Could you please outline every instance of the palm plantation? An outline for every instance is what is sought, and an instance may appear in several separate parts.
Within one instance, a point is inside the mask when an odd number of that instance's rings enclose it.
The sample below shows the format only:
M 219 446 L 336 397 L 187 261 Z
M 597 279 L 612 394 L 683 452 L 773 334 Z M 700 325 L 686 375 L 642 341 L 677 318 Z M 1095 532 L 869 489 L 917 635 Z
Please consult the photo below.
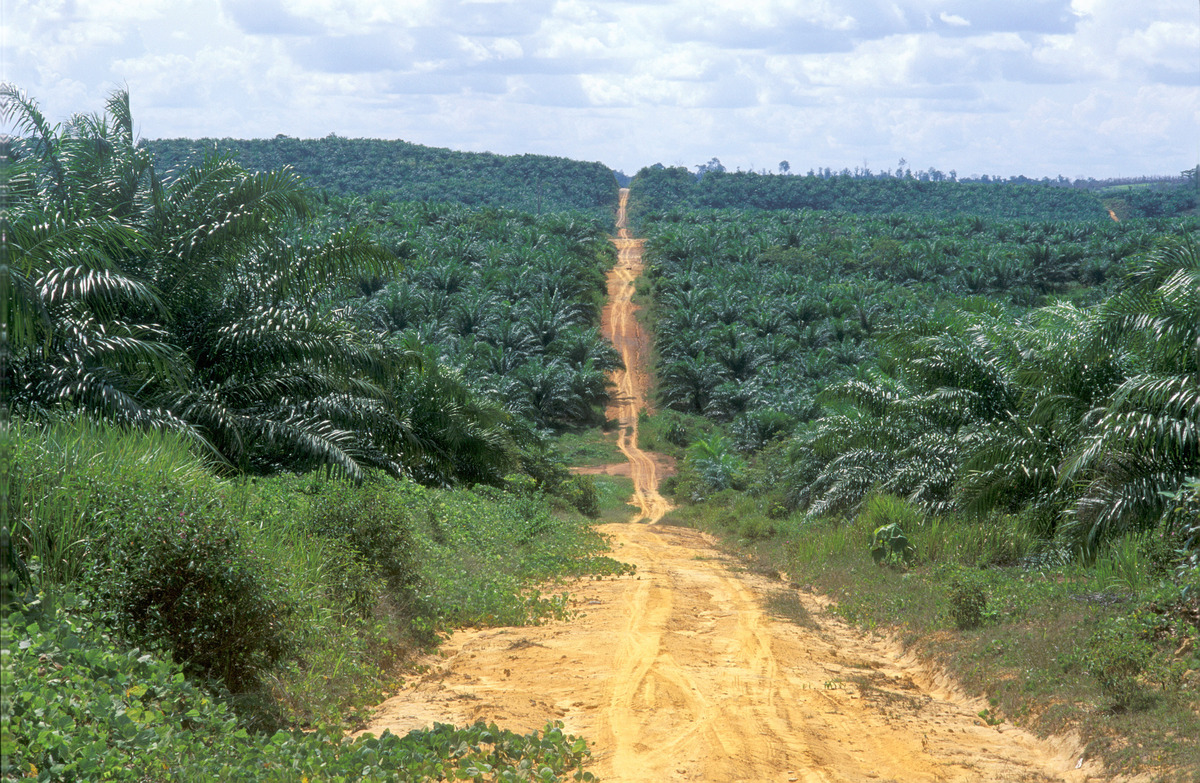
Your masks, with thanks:
M 153 666 L 127 650 L 139 644 L 166 663 L 134 674 L 165 692 L 184 680 L 215 708 L 196 719 L 180 707 L 178 744 L 164 741 L 154 762 L 220 779 L 251 756 L 270 774 L 324 774 L 331 758 L 352 776 L 383 759 L 443 763 L 423 745 L 386 752 L 342 740 L 347 705 L 368 706 L 397 681 L 404 656 L 430 650 L 455 627 L 534 623 L 571 614 L 568 596 L 539 592 L 555 578 L 626 573 L 584 517 L 601 513 L 596 482 L 570 473 L 554 448 L 558 434 L 611 447 L 610 374 L 622 361 L 598 329 L 613 250 L 603 166 L 554 162 L 554 172 L 585 171 L 583 182 L 548 184 L 548 203 L 583 203 L 588 212 L 529 214 L 499 204 L 542 204 L 529 185 L 548 162 L 418 151 L 428 170 L 386 192 L 362 190 L 379 172 L 312 169 L 314 180 L 356 184 L 319 192 L 286 165 L 259 172 L 206 145 L 138 142 L 126 92 L 113 93 L 102 112 L 54 124 L 15 86 L 3 87 L 3 119 L 20 133 L 4 141 L 0 374 L 5 394 L 0 546 L 5 633 L 43 634 L 28 647 L 51 660 L 80 637 L 109 659 Z M 844 618 L 871 627 L 899 622 L 906 639 L 954 640 L 954 653 L 1005 686 L 1019 677 L 987 666 L 1024 644 L 1056 639 L 1053 653 L 1021 669 L 1030 690 L 1055 682 L 1046 715 L 1062 703 L 1089 720 L 1186 700 L 1187 657 L 1200 617 L 1194 574 L 1200 551 L 1200 225 L 1194 215 L 1112 221 L 1093 194 L 1063 189 L 708 173 L 656 167 L 633 181 L 633 213 L 646 243 L 645 315 L 653 329 L 657 412 L 639 421 L 639 431 L 679 458 L 674 521 L 706 527 L 780 558 L 762 569 L 825 589 Z M 24 722 L 21 736 L 43 768 L 86 777 L 92 748 L 56 746 L 42 723 Z M 284 138 L 225 147 L 273 161 L 289 149 L 342 148 L 396 155 L 383 141 L 351 145 L 335 137 L 314 145 Z M 586 748 L 550 725 L 542 737 L 509 737 L 517 757 L 540 742 L 562 763 L 580 763 Z M 461 777 L 493 733 L 428 736 L 440 748 L 465 748 Z M 237 726 L 318 729 L 268 745 L 256 734 L 228 739 Z M 1075 626 L 1038 626 L 1048 593 Z M 130 778 L 135 741 L 102 773 Z M 516 175 L 474 182 L 469 166 L 481 162 Z M 126 702 L 72 696 L 62 704 L 110 704 L 124 716 Z M 41 675 L 23 680 L 29 700 L 44 698 Z M 74 726 L 109 726 L 83 713 L 70 715 Z M 6 727 L 34 714 L 5 708 Z
M 668 408 L 729 423 L 730 433 L 753 433 L 766 413 L 790 420 L 765 440 L 746 437 L 744 453 L 754 454 L 775 439 L 783 443 L 762 462 L 773 494 L 812 517 L 852 514 L 874 493 L 902 496 L 931 514 L 1021 514 L 1038 533 L 1087 551 L 1123 532 L 1153 528 L 1166 510 L 1164 498 L 1200 470 L 1195 449 L 1195 247 L 1190 223 L 1171 227 L 1172 238 L 1148 239 L 1138 224 L 1002 221 L 794 213 L 676 212 L 646 216 L 656 313 L 660 402 Z M 712 456 L 696 462 L 702 475 Z
M 289 170 L 253 174 L 218 154 L 162 178 L 145 150 L 134 144 L 127 94 L 114 94 L 104 115 L 75 117 L 63 127 L 50 127 L 33 101 L 6 87 L 5 118 L 18 124 L 25 137 L 11 145 L 7 318 L 11 344 L 12 404 L 22 413 L 67 409 L 120 422 L 181 430 L 236 470 L 301 469 L 325 464 L 358 478 L 369 468 L 445 481 L 460 477 L 495 482 L 513 465 L 512 418 L 462 390 L 461 376 L 435 367 L 441 358 L 413 343 L 406 327 L 424 327 L 426 342 L 454 342 L 476 334 L 503 356 L 496 369 L 510 371 L 536 346 L 539 353 L 588 325 L 588 314 L 570 299 L 580 290 L 555 291 L 510 318 L 500 318 L 488 298 L 459 296 L 462 281 L 477 274 L 462 264 L 482 252 L 482 239 L 467 234 L 437 249 L 453 254 L 448 264 L 427 266 L 420 276 L 430 286 L 410 292 L 404 281 L 382 291 L 378 304 L 353 295 L 366 283 L 399 276 L 405 240 L 395 238 L 395 252 L 357 227 L 319 217 L 312 192 Z M 587 418 L 606 395 L 603 378 L 582 365 L 546 389 L 513 391 L 527 400 L 512 407 L 544 420 L 536 411 L 568 401 L 568 419 Z M 415 418 L 414 395 L 437 389 L 464 402 L 446 411 L 455 428 Z M 433 311 L 448 316 L 446 330 L 428 321 Z M 539 279 L 529 281 L 530 289 L 547 290 Z

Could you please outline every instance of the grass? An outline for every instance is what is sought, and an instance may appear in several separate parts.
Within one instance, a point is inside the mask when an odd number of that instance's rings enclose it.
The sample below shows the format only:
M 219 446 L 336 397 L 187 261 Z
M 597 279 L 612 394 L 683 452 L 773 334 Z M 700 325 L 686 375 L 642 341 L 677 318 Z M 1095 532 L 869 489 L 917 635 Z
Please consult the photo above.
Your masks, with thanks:
M 786 573 L 794 585 L 835 599 L 831 610 L 863 630 L 896 635 L 909 648 L 944 667 L 970 691 L 989 698 L 988 721 L 1009 720 L 1041 734 L 1075 732 L 1084 739 L 1089 757 L 1100 756 L 1110 773 L 1151 773 L 1156 780 L 1192 779 L 1200 764 L 1200 581 L 1194 577 L 1189 596 L 1163 565 L 1162 546 L 1149 537 L 1132 537 L 1115 542 L 1090 565 L 1069 562 L 1025 531 L 1019 520 L 999 519 L 976 523 L 952 519 L 929 519 L 895 498 L 881 500 L 850 521 L 769 518 L 753 497 L 725 492 L 710 501 L 674 511 L 672 520 L 717 533 L 737 552 L 751 559 L 755 570 Z M 880 524 L 899 519 L 917 554 L 913 565 L 877 566 L 869 552 L 872 533 Z M 955 591 L 976 584 L 983 599 L 977 628 L 961 631 L 953 612 Z M 801 625 L 811 621 L 782 593 L 768 596 L 768 609 L 779 616 L 794 614 Z
M 217 612 L 246 605 L 245 621 L 219 626 L 201 612 L 193 619 L 204 634 L 243 633 L 248 642 L 278 644 L 288 651 L 282 658 L 250 660 L 252 690 L 239 690 L 230 701 L 247 727 L 270 725 L 336 732 L 355 724 L 406 672 L 405 657 L 437 643 L 441 634 L 460 626 L 531 623 L 566 615 L 566 596 L 544 586 L 572 576 L 622 573 L 626 567 L 603 555 L 606 542 L 579 513 L 552 506 L 543 496 L 490 488 L 447 491 L 389 479 L 349 485 L 318 474 L 222 479 L 175 435 L 142 433 L 69 420 L 43 428 L 15 422 L 8 431 L 12 460 L 8 481 L 14 547 L 33 579 L 14 585 L 6 562 L 4 593 L 53 622 L 103 624 L 137 607 L 162 627 L 170 607 L 152 597 L 170 587 L 188 598 L 171 606 L 207 601 Z M 166 658 L 177 652 L 169 634 L 156 636 L 134 622 L 97 630 L 119 657 L 135 645 Z M 605 513 L 617 515 L 633 489 L 627 479 L 599 477 Z M 40 699 L 46 683 L 36 679 L 18 683 L 23 698 Z M 186 556 L 170 563 L 152 561 L 165 542 Z M 229 698 L 219 676 L 203 685 L 219 701 Z M 177 659 L 190 681 L 196 667 Z M 253 591 L 235 596 L 220 592 L 243 587 Z M 6 717 L 4 744 L 24 741 L 10 736 Z M 203 582 L 187 582 L 194 575 L 218 578 Z M 81 688 L 95 675 L 82 671 Z
M 193 454 L 182 438 L 160 433 L 147 433 L 133 439 L 120 428 L 60 421 L 39 431 L 15 421 L 9 435 L 15 448 L 10 479 L 10 507 L 24 510 L 14 519 L 11 534 L 29 557 L 38 563 L 38 589 L 53 595 L 57 588 L 79 578 L 88 560 L 88 553 L 97 542 L 109 500 L 104 476 L 123 476 L 150 491 L 161 486 L 187 486 L 195 496 L 209 496 L 223 486 Z
M 599 497 L 600 515 L 597 522 L 602 523 L 628 522 L 631 516 L 636 513 L 636 508 L 627 502 L 633 497 L 634 487 L 632 479 L 628 477 L 618 476 L 597 475 L 593 476 Z
M 582 430 L 568 430 L 558 434 L 554 439 L 555 449 L 559 455 L 569 466 L 596 466 L 626 462 L 626 457 L 617 449 L 615 431 L 607 431 L 597 428 Z
M 681 459 L 685 454 L 687 448 L 698 439 L 710 436 L 714 428 L 712 422 L 700 416 L 682 413 L 669 409 L 665 409 L 651 415 L 644 412 L 639 415 L 639 446 L 644 450 L 666 454 Z

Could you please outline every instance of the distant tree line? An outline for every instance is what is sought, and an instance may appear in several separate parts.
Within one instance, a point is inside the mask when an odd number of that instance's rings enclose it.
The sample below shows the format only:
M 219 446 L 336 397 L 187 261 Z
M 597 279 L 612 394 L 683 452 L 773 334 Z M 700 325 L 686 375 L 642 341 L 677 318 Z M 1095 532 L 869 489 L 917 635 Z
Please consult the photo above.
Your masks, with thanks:
M 1046 186 L 1067 187 L 1095 190 L 1132 185 L 1152 185 L 1162 187 L 1189 186 L 1196 188 L 1198 167 L 1182 171 L 1179 175 L 1142 175 L 1097 179 L 1093 177 L 1071 179 L 1064 176 L 1033 178 L 1022 175 L 1003 176 L 986 174 L 960 177 L 955 169 L 944 172 L 934 167 L 913 170 L 902 157 L 896 169 L 874 170 L 867 166 L 836 169 L 829 167 L 809 168 L 806 176 L 827 179 L 838 177 L 873 180 L 880 179 L 914 179 L 920 181 L 995 184 L 1037 184 Z M 729 171 L 716 156 L 707 162 L 694 166 L 695 176 L 698 180 L 708 173 L 723 173 Z M 778 174 L 790 175 L 792 167 L 788 160 L 782 160 L 778 165 Z M 764 168 L 756 170 L 752 167 L 745 172 L 738 168 L 736 173 L 755 173 L 766 175 L 772 173 Z M 662 164 L 656 164 L 653 168 L 661 168 Z
M 780 176 L 748 172 L 727 172 L 714 157 L 697 176 L 685 168 L 656 166 L 642 169 L 632 181 L 634 216 L 674 209 L 736 208 L 825 210 L 870 215 L 902 214 L 944 217 L 974 215 L 1002 219 L 1073 220 L 1100 220 L 1109 217 L 1099 197 L 1083 190 L 1019 183 L 996 187 L 991 178 L 977 182 L 954 181 L 953 177 L 943 179 L 867 175 L 862 172 L 812 172 L 804 176 Z
M 377 192 L 397 201 L 433 201 L 508 208 L 536 214 L 575 210 L 611 210 L 617 202 L 617 181 L 612 170 L 600 163 L 585 163 L 564 158 L 530 154 L 510 156 L 435 148 L 398 140 L 352 139 L 331 135 L 321 139 L 301 139 L 280 135 L 272 139 L 167 139 L 140 142 L 154 157 L 159 170 L 169 171 L 196 164 L 215 152 L 232 156 L 244 169 L 256 171 L 278 170 L 288 165 L 310 185 L 336 195 L 364 195 Z

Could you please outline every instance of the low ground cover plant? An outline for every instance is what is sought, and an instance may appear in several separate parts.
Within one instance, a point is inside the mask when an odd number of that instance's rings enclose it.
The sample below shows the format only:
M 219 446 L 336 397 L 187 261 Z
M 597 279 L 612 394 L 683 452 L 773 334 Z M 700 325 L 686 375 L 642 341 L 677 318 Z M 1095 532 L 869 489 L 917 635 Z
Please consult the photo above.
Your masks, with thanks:
M 401 737 L 388 733 L 348 740 L 332 730 L 249 732 L 221 699 L 215 698 L 169 660 L 120 643 L 69 600 L 52 616 L 34 611 L 10 611 L 1 618 L 3 663 L 0 679 L 6 697 L 0 705 L 0 780 L 78 781 L 99 780 L 132 781 L 205 780 L 242 781 L 418 781 L 447 779 L 528 780 L 593 780 L 584 768 L 591 754 L 585 742 L 553 724 L 524 735 L 483 724 L 460 728 L 442 724 Z
M 735 551 L 754 559 L 756 569 L 769 574 L 784 573 L 794 585 L 832 597 L 833 611 L 866 631 L 890 634 L 945 668 L 969 689 L 989 698 L 988 721 L 1011 721 L 1042 733 L 1076 732 L 1085 739 L 1088 755 L 1101 757 L 1111 773 L 1154 770 L 1158 780 L 1188 779 L 1200 758 L 1200 573 L 1162 564 L 1162 536 L 1131 536 L 1106 545 L 1089 565 L 1024 530 L 1037 520 L 970 520 L 953 516 L 930 517 L 898 497 L 876 498 L 850 519 L 810 519 L 799 513 L 772 520 L 765 498 L 725 492 L 672 512 L 665 521 L 708 529 L 721 535 Z M 915 551 L 912 563 L 905 568 L 880 568 L 870 553 L 879 521 L 905 519 L 903 530 Z
M 566 779 L 587 759 L 586 746 L 554 727 L 522 737 L 490 727 L 439 727 L 415 737 L 344 743 L 337 739 L 402 676 L 405 658 L 438 642 L 440 635 L 458 626 L 531 623 L 568 614 L 566 594 L 541 587 L 565 576 L 619 574 L 626 567 L 602 555 L 606 544 L 582 516 L 539 492 L 532 478 L 521 492 L 492 487 L 443 491 L 385 477 L 354 484 L 322 473 L 223 478 L 210 471 L 180 436 L 137 432 L 73 419 L 50 426 L 11 424 L 10 531 L 5 540 L 4 666 L 6 777 L 156 779 L 158 768 L 198 779 L 259 780 L 422 779 L 474 770 L 493 779 Z

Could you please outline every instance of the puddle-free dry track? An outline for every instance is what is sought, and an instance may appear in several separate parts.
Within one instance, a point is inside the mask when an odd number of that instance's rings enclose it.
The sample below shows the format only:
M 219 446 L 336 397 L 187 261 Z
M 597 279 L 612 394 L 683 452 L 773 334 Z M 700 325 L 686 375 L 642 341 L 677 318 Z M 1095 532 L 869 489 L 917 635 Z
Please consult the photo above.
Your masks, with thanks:
M 604 328 L 624 357 L 627 370 L 616 375 L 617 401 L 609 415 L 620 420 L 620 448 L 630 460 L 639 511 L 630 523 L 602 526 L 616 558 L 636 565 L 635 575 L 578 582 L 570 587 L 578 617 L 541 626 L 461 631 L 448 640 L 424 677 L 383 704 L 368 731 L 401 733 L 437 722 L 493 721 L 512 730 L 529 731 L 560 719 L 569 732 L 587 737 L 595 754 L 593 770 L 603 781 L 901 781 L 1081 781 L 1097 779 L 1072 742 L 1041 740 L 1007 724 L 989 726 L 976 714 L 985 706 L 957 694 L 951 685 L 886 641 L 867 638 L 823 613 L 818 599 L 761 576 L 741 572 L 700 532 L 656 524 L 670 506 L 656 491 L 661 462 L 637 448 L 637 413 L 645 402 L 645 339 L 629 302 L 641 267 L 641 242 L 630 237 L 624 223 L 624 190 L 616 242 L 621 257 L 610 278 Z M 762 608 L 769 595 L 782 593 L 813 620 L 803 626 L 771 616 Z

